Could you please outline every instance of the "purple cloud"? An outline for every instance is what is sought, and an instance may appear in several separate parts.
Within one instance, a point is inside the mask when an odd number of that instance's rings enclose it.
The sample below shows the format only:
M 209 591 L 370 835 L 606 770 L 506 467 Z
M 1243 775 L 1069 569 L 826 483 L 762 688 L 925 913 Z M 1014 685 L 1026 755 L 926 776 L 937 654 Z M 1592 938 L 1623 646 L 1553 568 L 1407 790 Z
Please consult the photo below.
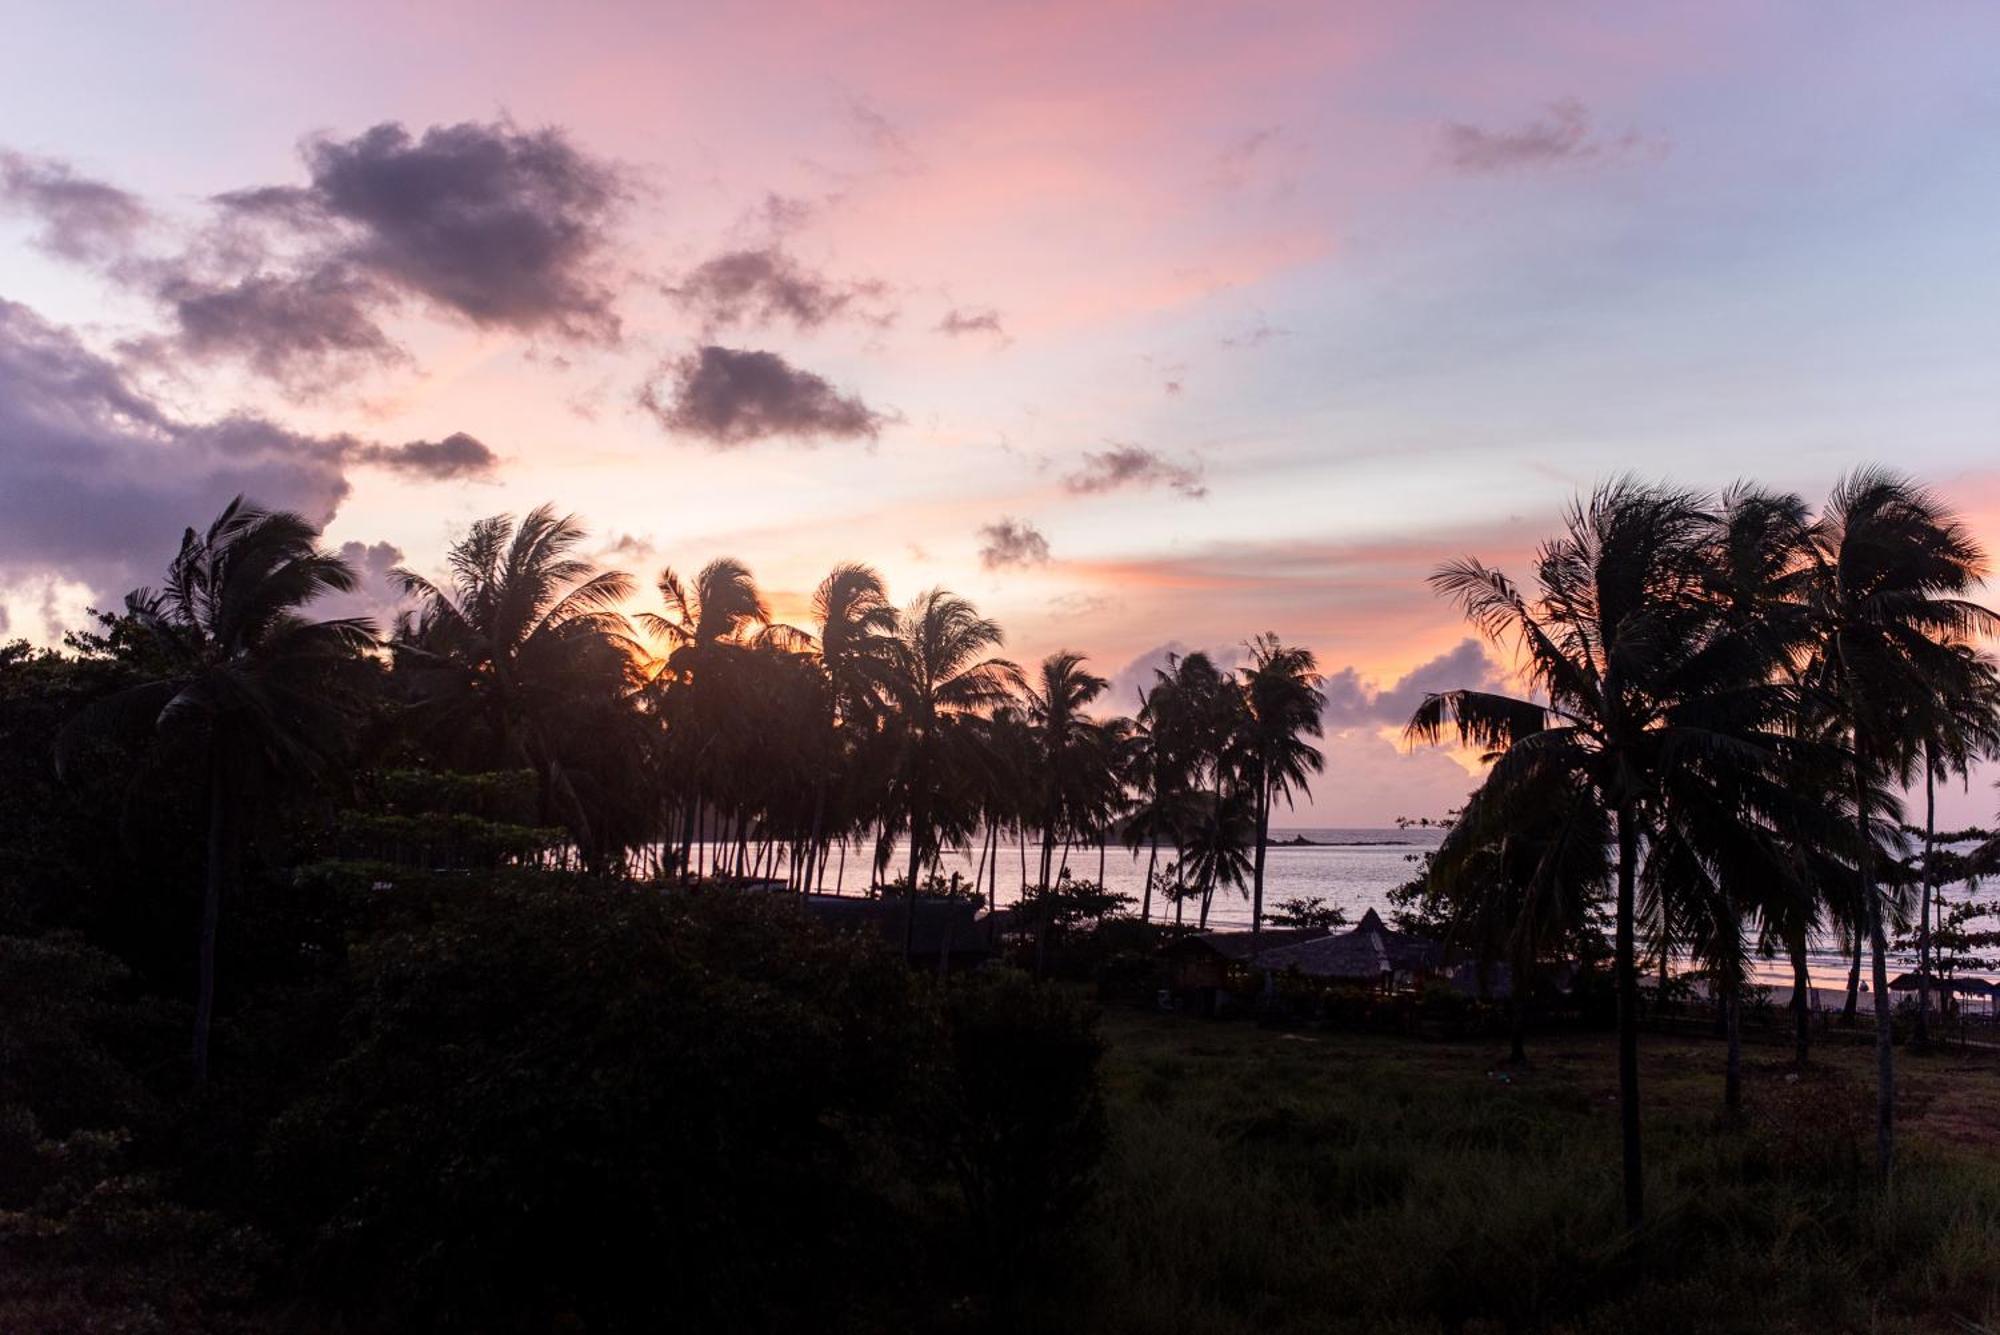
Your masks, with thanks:
M 1193 500 L 1206 496 L 1207 490 L 1198 467 L 1174 463 L 1153 450 L 1137 445 L 1118 445 L 1108 450 L 1085 453 L 1083 465 L 1063 478 L 1065 488 L 1075 494 L 1096 494 L 1128 487 L 1165 486 Z
M 709 259 L 685 275 L 678 284 L 664 290 L 685 309 L 697 315 L 707 329 L 746 325 L 762 329 L 782 322 L 802 331 L 815 330 L 829 321 L 849 315 L 877 325 L 889 323 L 894 314 L 867 304 L 883 300 L 888 286 L 880 281 L 838 282 L 809 270 L 776 245 L 757 249 L 731 251 Z
M 1047 564 L 1051 557 L 1050 546 L 1045 536 L 1029 522 L 1003 516 L 999 521 L 981 527 L 978 531 L 983 541 L 979 553 L 982 566 L 990 570 L 1014 567 L 1027 567 Z
M 708 345 L 667 365 L 641 389 L 637 402 L 669 433 L 693 436 L 720 448 L 733 448 L 776 437 L 799 441 L 875 439 L 889 418 L 851 395 L 843 395 L 821 376 L 794 366 L 776 353 Z
M 1488 656 L 1482 642 L 1468 637 L 1449 651 L 1414 668 L 1385 689 L 1372 689 L 1351 665 L 1325 677 L 1322 688 L 1326 703 L 1321 714 L 1328 729 L 1360 727 L 1399 726 L 1406 723 L 1427 694 L 1457 689 L 1503 691 L 1511 686 L 1504 670 Z
M 1492 173 L 1603 159 L 1649 149 L 1657 152 L 1665 147 L 1632 131 L 1609 141 L 1592 135 L 1588 108 L 1572 97 L 1550 104 L 1547 116 L 1511 130 L 1491 131 L 1461 122 L 1447 122 L 1443 128 L 1442 149 L 1445 161 L 1456 170 L 1471 173 Z
M 138 198 L 114 186 L 78 175 L 69 164 L 0 150 L 0 205 L 33 217 L 41 224 L 33 242 L 46 252 L 74 263 L 105 264 L 126 254 L 151 218 Z

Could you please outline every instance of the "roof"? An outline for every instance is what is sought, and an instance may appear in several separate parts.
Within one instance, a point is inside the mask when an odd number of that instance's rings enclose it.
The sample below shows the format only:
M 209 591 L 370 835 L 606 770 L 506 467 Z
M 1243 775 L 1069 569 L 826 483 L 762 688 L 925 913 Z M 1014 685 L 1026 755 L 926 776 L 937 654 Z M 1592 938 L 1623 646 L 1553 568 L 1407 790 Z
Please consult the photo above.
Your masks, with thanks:
M 913 958 L 934 958 L 940 954 L 990 954 L 985 924 L 976 920 L 977 906 L 967 900 L 919 898 L 916 902 L 913 939 L 910 949 Z M 907 904 L 902 897 L 880 897 L 813 895 L 804 900 L 806 912 L 836 930 L 872 931 L 900 951 L 905 940 Z
M 1196 949 L 1234 961 L 1245 962 L 1251 959 L 1254 944 L 1266 948 L 1327 936 L 1324 928 L 1268 928 L 1255 935 L 1248 930 L 1203 932 L 1181 938 L 1169 947 L 1178 951 Z
M 1964 995 L 1983 996 L 1995 994 L 1996 989 L 1994 984 L 1983 979 L 1967 977 L 1945 980 L 1931 979 L 1931 989 L 1942 992 L 1954 992 Z M 1891 991 L 1918 991 L 1921 972 L 1906 972 L 1893 980 L 1889 985 Z
M 1435 942 L 1388 929 L 1374 909 L 1369 909 L 1354 928 L 1344 933 L 1284 944 L 1262 951 L 1255 959 L 1256 966 L 1279 971 L 1295 970 L 1310 977 L 1372 979 L 1397 971 L 1415 971 L 1435 966 L 1442 958 L 1442 948 Z

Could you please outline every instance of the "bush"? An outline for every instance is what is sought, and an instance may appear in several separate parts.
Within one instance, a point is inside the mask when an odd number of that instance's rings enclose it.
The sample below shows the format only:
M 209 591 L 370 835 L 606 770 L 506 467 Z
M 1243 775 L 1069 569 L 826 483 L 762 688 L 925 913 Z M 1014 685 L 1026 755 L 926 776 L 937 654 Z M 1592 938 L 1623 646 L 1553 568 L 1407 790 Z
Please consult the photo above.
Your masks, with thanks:
M 1069 1230 L 1088 1198 L 1104 1142 L 1104 1115 L 1098 1070 L 1102 1050 L 1092 1011 L 1072 993 L 1011 970 L 995 970 L 950 984 L 942 999 L 950 1062 L 939 1100 L 937 1129 L 962 1192 L 975 1251 L 991 1262 L 997 1292 L 1011 1292 L 1020 1275 L 1060 1253 Z
M 531 1329 L 574 1315 L 594 1330 L 653 1329 L 679 1318 L 698 1328 L 769 1329 L 888 1286 L 883 1276 L 901 1250 L 900 1169 L 888 1131 L 913 1082 L 930 1068 L 931 1034 L 910 971 L 868 941 L 834 937 L 803 921 L 790 901 L 770 897 L 618 890 L 534 878 L 439 899 L 435 921 L 357 948 L 348 1052 L 278 1119 L 263 1155 L 269 1210 L 303 1260 L 301 1280 L 364 1328 Z

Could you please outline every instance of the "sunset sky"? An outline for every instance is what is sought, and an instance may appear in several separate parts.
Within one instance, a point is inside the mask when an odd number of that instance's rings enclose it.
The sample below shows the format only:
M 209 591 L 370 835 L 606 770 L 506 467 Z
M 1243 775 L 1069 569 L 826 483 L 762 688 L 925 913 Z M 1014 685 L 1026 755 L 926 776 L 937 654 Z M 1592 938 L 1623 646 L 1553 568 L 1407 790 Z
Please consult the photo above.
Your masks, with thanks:
M 790 617 L 834 560 L 874 563 L 900 600 L 941 582 L 1004 621 L 1017 659 L 1071 646 L 1118 682 L 1118 708 L 1169 647 L 1224 650 L 1265 629 L 1313 647 L 1329 676 L 1328 775 L 1287 823 L 1368 825 L 1454 806 L 1471 782 L 1460 758 L 1402 748 L 1394 731 L 1423 689 L 1482 682 L 1500 671 L 1422 580 L 1438 559 L 1468 551 L 1518 569 L 1576 491 L 1627 469 L 1712 488 L 1746 475 L 1818 497 L 1851 465 L 1880 460 L 1928 479 L 2000 543 L 2000 10 L 1984 4 L 1355 5 L 381 4 L 5 5 L 0 115 L 0 636 L 47 640 L 162 569 L 179 532 L 239 492 L 312 515 L 372 573 L 367 605 L 386 608 L 390 564 L 430 569 L 470 519 L 552 500 L 589 523 L 597 557 L 643 579 L 737 555 Z M 1990 819 L 1996 796 L 1983 784 L 1944 803 L 1945 819 Z

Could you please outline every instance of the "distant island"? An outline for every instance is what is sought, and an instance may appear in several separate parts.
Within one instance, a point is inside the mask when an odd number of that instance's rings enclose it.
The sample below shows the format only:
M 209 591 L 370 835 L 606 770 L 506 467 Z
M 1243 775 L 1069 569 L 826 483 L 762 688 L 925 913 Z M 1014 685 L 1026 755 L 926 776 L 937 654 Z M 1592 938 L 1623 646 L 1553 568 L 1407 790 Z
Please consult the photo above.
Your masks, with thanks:
M 1362 847 L 1385 846 L 1412 846 L 1415 841 L 1404 839 L 1361 839 L 1321 841 L 1310 839 L 1301 834 L 1289 838 L 1267 837 L 1266 847 Z

